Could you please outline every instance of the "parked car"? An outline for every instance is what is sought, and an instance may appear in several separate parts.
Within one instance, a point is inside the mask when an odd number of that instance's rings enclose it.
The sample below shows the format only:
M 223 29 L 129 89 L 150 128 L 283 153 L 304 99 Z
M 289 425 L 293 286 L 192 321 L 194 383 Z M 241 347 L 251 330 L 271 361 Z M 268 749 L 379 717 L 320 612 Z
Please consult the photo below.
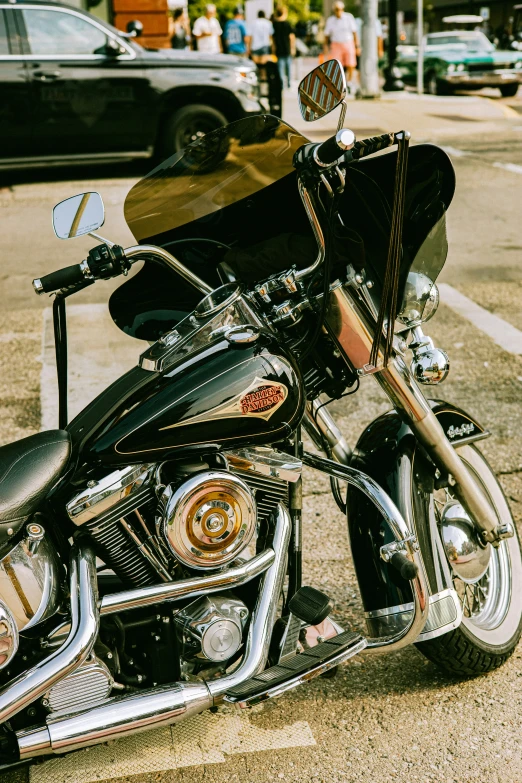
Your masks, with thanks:
M 0 1 L 0 124 L 2 128 L 0 166 L 33 165 L 42 162 L 61 163 L 88 160 L 124 159 L 172 154 L 199 136 L 235 120 L 261 111 L 256 66 L 248 60 L 230 55 L 209 55 L 190 51 L 145 49 L 125 34 L 88 13 L 61 3 L 32 0 Z
M 434 94 L 447 94 L 455 90 L 473 90 L 485 87 L 498 87 L 503 97 L 511 97 L 515 95 L 522 80 L 522 52 L 497 51 L 495 47 L 481 31 L 460 31 L 460 30 L 429 34 L 425 39 L 424 60 L 424 81 L 427 92 Z M 406 84 L 416 84 L 417 64 L 417 46 L 403 46 L 398 48 L 397 65 Z

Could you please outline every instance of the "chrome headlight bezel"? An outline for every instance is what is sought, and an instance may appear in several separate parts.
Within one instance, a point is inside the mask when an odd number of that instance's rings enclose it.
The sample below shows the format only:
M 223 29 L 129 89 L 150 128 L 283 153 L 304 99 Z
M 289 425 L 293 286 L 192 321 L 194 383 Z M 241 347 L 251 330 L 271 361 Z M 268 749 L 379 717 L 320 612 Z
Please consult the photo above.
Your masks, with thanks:
M 404 324 L 409 328 L 413 328 L 426 322 L 432 318 L 436 312 L 440 303 L 440 294 L 437 286 L 426 274 L 419 272 L 410 272 L 407 277 L 401 310 L 397 316 L 397 320 Z

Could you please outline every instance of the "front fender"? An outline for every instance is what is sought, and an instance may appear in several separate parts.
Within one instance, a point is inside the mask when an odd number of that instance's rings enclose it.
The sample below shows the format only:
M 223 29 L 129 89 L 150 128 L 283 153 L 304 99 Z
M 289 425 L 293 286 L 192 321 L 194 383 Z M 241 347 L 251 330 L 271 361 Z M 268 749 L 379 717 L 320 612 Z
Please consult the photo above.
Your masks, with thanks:
M 359 439 L 353 454 L 351 464 L 374 478 L 386 491 L 398 507 L 409 527 L 417 536 L 423 557 L 430 594 L 430 615 L 426 628 L 434 622 L 431 611 L 431 604 L 447 598 L 450 585 L 445 582 L 438 560 L 433 532 L 430 528 L 430 508 L 435 469 L 410 428 L 403 421 L 395 410 L 391 410 L 374 420 L 365 430 Z M 360 588 L 369 634 L 373 636 L 396 632 L 398 622 L 404 623 L 408 620 L 413 598 L 409 582 L 401 578 L 397 571 L 380 558 L 380 547 L 392 539 L 386 524 L 374 506 L 356 489 L 349 487 L 347 498 L 348 527 L 353 559 Z M 438 400 L 429 400 L 430 404 L 448 438 L 457 447 L 486 437 L 490 434 L 470 415 L 449 403 Z M 451 605 L 439 608 L 451 620 Z M 452 628 L 460 622 L 460 618 L 454 617 Z M 433 629 L 429 634 L 438 635 Z

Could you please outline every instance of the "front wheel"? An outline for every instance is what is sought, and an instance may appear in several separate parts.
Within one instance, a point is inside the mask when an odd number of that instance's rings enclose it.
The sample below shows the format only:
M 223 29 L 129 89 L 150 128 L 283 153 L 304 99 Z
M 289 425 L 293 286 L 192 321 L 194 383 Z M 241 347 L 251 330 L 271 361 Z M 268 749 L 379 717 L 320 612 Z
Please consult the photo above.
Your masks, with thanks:
M 451 673 L 462 676 L 473 676 L 491 671 L 502 665 L 512 654 L 522 633 L 522 559 L 519 539 L 516 533 L 514 537 L 502 541 L 498 548 L 490 547 L 489 563 L 485 572 L 479 577 L 467 574 L 462 565 L 466 557 L 464 549 L 460 544 L 460 555 L 448 560 L 454 587 L 461 601 L 463 616 L 461 625 L 455 630 L 442 636 L 417 644 L 418 649 L 429 659 Z M 479 450 L 471 444 L 458 449 L 460 456 L 489 499 L 497 514 L 499 521 L 511 523 L 515 527 L 506 498 L 490 466 Z M 433 492 L 434 509 L 439 525 L 449 504 L 456 503 L 449 488 Z

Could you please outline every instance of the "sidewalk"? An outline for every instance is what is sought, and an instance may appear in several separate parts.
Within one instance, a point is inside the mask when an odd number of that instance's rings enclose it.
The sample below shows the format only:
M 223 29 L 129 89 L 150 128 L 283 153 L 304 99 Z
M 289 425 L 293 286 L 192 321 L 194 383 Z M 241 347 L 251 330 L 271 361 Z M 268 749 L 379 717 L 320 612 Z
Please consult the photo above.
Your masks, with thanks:
M 344 126 L 354 130 L 358 138 L 404 129 L 411 131 L 413 142 L 441 141 L 446 137 L 458 134 L 484 135 L 502 130 L 511 124 L 521 123 L 521 116 L 508 105 L 500 100 L 483 95 L 419 96 L 413 92 L 406 91 L 391 93 L 383 92 L 378 100 L 359 100 L 352 96 L 347 97 L 349 105 Z M 298 81 L 294 81 L 290 90 L 285 90 L 283 94 L 283 120 L 313 140 L 319 141 L 332 135 L 336 131 L 340 108 L 326 117 L 313 123 L 304 122 L 298 108 Z M 298 72 L 298 76 L 305 76 L 304 62 Z M 310 71 L 315 65 L 314 61 L 309 61 Z

